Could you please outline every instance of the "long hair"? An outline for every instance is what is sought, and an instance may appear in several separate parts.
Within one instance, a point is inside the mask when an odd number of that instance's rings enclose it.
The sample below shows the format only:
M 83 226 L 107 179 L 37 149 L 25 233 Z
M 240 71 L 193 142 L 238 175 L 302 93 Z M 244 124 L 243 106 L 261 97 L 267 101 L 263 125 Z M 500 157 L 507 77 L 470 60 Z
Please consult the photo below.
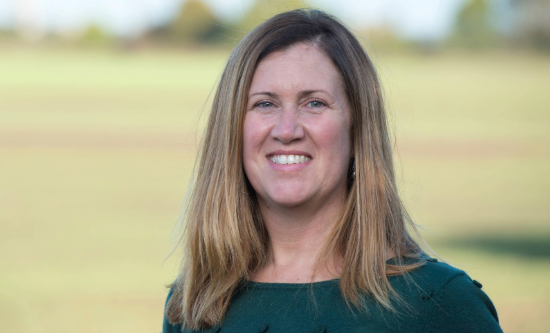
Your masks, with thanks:
M 274 16 L 244 37 L 231 54 L 217 89 L 195 167 L 194 186 L 191 191 L 183 220 L 184 226 L 180 241 L 183 245 L 183 259 L 179 275 L 172 285 L 173 293 L 167 304 L 166 315 L 171 323 L 181 323 L 189 329 L 203 329 L 219 324 L 223 319 L 232 297 L 245 280 L 266 263 L 268 236 L 259 209 L 255 194 L 246 177 L 243 166 L 243 126 L 248 94 L 254 72 L 259 62 L 269 54 L 302 42 L 314 44 L 332 60 L 342 76 L 352 115 L 351 139 L 354 154 L 355 174 L 340 218 L 336 223 L 318 259 L 318 263 L 334 254 L 343 257 L 343 265 L 340 276 L 340 287 L 342 294 L 348 303 L 360 307 L 365 295 L 371 296 L 385 308 L 393 309 L 391 297 L 394 293 L 387 277 L 406 273 L 423 264 L 423 260 L 403 261 L 409 257 L 420 258 L 422 250 L 410 234 L 421 237 L 406 212 L 398 195 L 395 179 L 391 145 L 381 88 L 373 65 L 354 35 L 333 17 L 318 10 L 294 10 Z M 392 249 L 396 256 L 396 265 L 386 264 L 386 249 Z

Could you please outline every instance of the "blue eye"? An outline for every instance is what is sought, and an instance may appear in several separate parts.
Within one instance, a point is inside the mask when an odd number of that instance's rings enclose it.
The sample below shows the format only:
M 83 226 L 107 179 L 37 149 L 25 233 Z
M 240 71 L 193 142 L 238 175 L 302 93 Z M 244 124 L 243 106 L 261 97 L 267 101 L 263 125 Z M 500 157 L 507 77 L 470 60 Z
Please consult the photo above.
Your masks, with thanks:
M 324 103 L 320 101 L 316 100 L 312 101 L 311 100 L 308 104 L 310 107 L 317 108 L 324 106 Z
M 264 102 L 260 102 L 256 104 L 257 107 L 266 108 L 273 107 L 273 103 L 265 101 Z

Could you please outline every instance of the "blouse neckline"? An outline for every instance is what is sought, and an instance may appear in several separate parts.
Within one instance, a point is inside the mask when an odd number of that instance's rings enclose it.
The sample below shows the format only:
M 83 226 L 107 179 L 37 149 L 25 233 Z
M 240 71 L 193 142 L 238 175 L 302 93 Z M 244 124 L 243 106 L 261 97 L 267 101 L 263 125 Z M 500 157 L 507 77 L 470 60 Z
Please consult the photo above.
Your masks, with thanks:
M 257 282 L 249 280 L 245 281 L 245 286 L 250 288 L 259 289 L 296 289 L 309 288 L 311 287 L 316 288 L 321 287 L 319 288 L 338 286 L 340 279 L 332 279 L 330 280 L 321 281 L 317 282 L 297 283 L 263 282 Z
M 248 280 L 245 281 L 245 287 L 257 289 L 301 289 L 305 287 L 322 288 L 329 287 L 338 286 L 340 279 L 335 279 L 327 280 L 323 281 L 302 283 L 293 283 L 271 282 L 259 282 Z M 388 264 L 397 264 L 397 257 L 393 257 L 385 261 Z M 411 259 L 405 259 L 407 261 Z

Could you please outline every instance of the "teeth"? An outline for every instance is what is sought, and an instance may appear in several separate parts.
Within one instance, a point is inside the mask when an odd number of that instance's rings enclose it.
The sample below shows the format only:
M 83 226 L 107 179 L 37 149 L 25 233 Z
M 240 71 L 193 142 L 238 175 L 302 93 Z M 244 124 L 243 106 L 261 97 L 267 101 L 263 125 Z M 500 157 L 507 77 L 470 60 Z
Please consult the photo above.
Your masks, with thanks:
M 303 155 L 275 155 L 270 157 L 270 159 L 273 163 L 280 164 L 295 164 L 308 162 L 311 158 Z

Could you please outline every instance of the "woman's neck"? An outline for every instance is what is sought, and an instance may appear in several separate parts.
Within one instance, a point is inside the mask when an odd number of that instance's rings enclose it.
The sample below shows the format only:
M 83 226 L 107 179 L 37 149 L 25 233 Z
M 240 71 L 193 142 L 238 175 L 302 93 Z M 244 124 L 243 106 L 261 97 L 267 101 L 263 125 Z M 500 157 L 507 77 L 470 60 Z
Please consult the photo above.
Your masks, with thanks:
M 323 281 L 338 278 L 342 259 L 334 256 L 318 263 L 318 258 L 335 224 L 340 217 L 341 211 L 344 203 L 335 201 L 313 209 L 296 208 L 292 209 L 274 209 L 266 205 L 259 204 L 270 239 L 268 247 L 268 259 L 266 265 L 252 275 L 251 280 L 258 282 L 303 283 Z

